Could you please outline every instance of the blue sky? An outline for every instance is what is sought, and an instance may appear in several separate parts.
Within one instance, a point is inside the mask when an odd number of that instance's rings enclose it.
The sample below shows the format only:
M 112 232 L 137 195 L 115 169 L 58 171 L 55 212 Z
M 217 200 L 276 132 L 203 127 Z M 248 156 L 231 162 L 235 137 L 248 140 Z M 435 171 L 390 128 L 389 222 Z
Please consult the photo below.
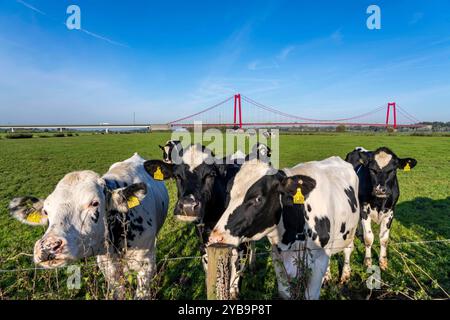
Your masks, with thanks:
M 362 113 L 394 100 L 421 120 L 450 120 L 450 2 L 446 0 L 418 1 L 375 1 L 353 0 L 343 1 L 136 1 L 66 0 L 50 1 L 28 0 L 0 0 L 0 123 L 66 123 L 131 122 L 134 111 L 138 122 L 165 122 L 211 105 L 236 92 L 240 92 L 258 101 L 301 116 L 330 119 Z M 71 3 L 81 7 L 81 24 L 84 31 L 68 30 L 64 24 L 67 18 L 66 9 Z M 381 7 L 381 30 L 369 30 L 366 26 L 366 9 L 372 3 Z

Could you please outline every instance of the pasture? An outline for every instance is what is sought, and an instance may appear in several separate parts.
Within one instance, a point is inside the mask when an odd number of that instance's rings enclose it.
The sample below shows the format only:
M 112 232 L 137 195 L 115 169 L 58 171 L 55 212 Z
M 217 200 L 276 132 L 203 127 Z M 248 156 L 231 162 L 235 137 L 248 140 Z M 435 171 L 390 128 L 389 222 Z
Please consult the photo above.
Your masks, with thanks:
M 343 286 L 339 285 L 338 270 L 341 266 L 343 258 L 339 255 L 333 257 L 331 261 L 333 279 L 322 291 L 322 299 L 393 299 L 426 299 L 447 298 L 445 291 L 450 292 L 450 242 L 420 242 L 422 241 L 450 239 L 450 139 L 446 137 L 421 137 L 402 135 L 362 135 L 338 133 L 323 135 L 280 135 L 280 166 L 285 167 L 312 160 L 318 160 L 334 155 L 344 156 L 356 146 L 363 146 L 369 150 L 383 145 L 389 147 L 401 157 L 415 157 L 418 161 L 417 167 L 410 172 L 398 171 L 401 194 L 391 232 L 391 244 L 389 248 L 389 269 L 381 274 L 383 284 L 380 290 L 369 291 L 365 282 L 369 275 L 363 266 L 364 246 L 359 238 L 355 240 L 356 247 L 351 259 L 352 275 L 350 282 Z M 135 152 L 148 159 L 161 159 L 161 152 L 157 144 L 163 144 L 169 137 L 169 133 L 82 135 L 72 137 L 43 139 L 39 138 L 14 140 L 0 139 L 0 299 L 104 299 L 105 284 L 97 267 L 92 265 L 93 259 L 80 262 L 82 281 L 80 290 L 67 290 L 66 285 L 66 269 L 48 270 L 34 270 L 31 256 L 34 243 L 46 230 L 41 227 L 34 228 L 22 224 L 10 217 L 7 208 L 10 199 L 16 196 L 32 195 L 44 198 L 52 191 L 59 180 L 70 171 L 89 169 L 102 174 L 115 162 L 128 158 Z M 157 253 L 160 270 L 154 285 L 155 299 L 206 299 L 205 278 L 198 255 L 199 244 L 193 225 L 174 220 L 172 214 L 176 191 L 175 183 L 169 181 L 167 185 L 171 199 L 168 218 L 158 238 Z M 243 279 L 241 299 L 277 299 L 277 287 L 270 256 L 268 243 L 265 239 L 257 244 L 257 266 L 255 271 L 247 271 Z M 374 262 L 378 260 L 379 243 L 376 236 L 374 246 Z M 187 259 L 168 260 L 164 258 L 195 257 Z M 132 287 L 134 283 L 132 275 L 126 279 Z M 376 226 L 373 232 L 379 233 Z

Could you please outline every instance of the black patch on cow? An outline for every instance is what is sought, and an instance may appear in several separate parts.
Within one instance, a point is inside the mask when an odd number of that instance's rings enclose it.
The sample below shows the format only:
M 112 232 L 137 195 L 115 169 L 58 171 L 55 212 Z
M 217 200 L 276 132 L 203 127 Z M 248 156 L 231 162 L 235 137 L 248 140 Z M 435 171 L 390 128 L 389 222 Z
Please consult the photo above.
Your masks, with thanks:
M 139 224 L 142 224 L 143 220 L 144 219 L 140 216 L 138 217 L 133 221 Z
M 152 220 L 150 218 L 145 222 L 150 226 L 152 226 Z
M 311 204 L 307 204 L 307 211 L 310 212 L 312 211 L 312 209 L 310 205 Z
M 133 231 L 138 231 L 140 235 L 144 232 L 144 228 L 143 228 L 142 224 L 135 224 L 135 223 L 131 221 L 130 224 L 130 229 Z
M 283 224 L 285 231 L 282 237 L 282 243 L 287 245 L 292 243 L 298 240 L 305 240 L 304 230 L 305 224 L 305 209 L 304 205 L 294 204 L 293 205 L 283 206 L 283 213 L 282 211 L 283 219 Z
M 392 215 L 389 220 L 386 226 L 387 226 L 388 229 L 390 229 L 393 221 L 393 215 Z
M 314 218 L 315 222 L 315 231 L 317 232 L 321 246 L 325 247 L 328 242 L 330 238 L 330 221 L 328 217 L 324 217 L 320 218 L 316 217 Z
M 348 231 L 343 234 L 343 239 L 346 240 L 348 235 L 350 231 L 351 230 L 346 230 Z
M 92 221 L 95 223 L 97 223 L 99 219 L 99 213 L 98 208 L 95 213 L 91 216 Z
M 341 233 L 345 233 L 346 225 L 344 221 L 341 225 L 340 232 Z
M 263 231 L 278 224 L 280 220 L 282 212 L 279 196 L 278 188 L 281 177 L 278 175 L 268 175 L 264 176 L 252 185 L 245 194 L 243 203 L 234 210 L 229 217 L 227 224 L 224 228 L 230 230 L 230 234 L 234 236 L 250 238 Z M 303 213 L 299 214 L 298 210 L 294 210 L 291 205 L 292 215 L 290 218 L 297 220 L 303 218 Z M 297 233 L 297 227 L 290 223 L 284 225 L 289 227 L 290 238 Z
M 312 235 L 312 240 L 315 241 L 317 237 L 317 233 L 315 232 L 313 232 Z
M 368 214 L 368 209 L 365 209 L 364 206 L 361 206 L 360 209 L 360 216 L 362 220 L 367 220 L 368 218 L 369 212 Z
M 348 198 L 348 201 L 353 213 L 357 211 L 357 207 L 358 205 L 357 200 L 355 195 L 355 191 L 353 187 L 351 186 L 347 189 L 345 189 L 345 192 Z

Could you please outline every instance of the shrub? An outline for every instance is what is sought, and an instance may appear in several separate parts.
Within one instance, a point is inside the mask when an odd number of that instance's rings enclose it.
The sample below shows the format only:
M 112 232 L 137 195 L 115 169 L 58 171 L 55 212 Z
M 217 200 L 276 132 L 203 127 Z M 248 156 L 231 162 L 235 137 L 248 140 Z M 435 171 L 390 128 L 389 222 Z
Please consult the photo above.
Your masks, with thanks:
M 336 132 L 345 132 L 346 130 L 346 129 L 345 125 L 338 125 L 336 128 Z
M 52 135 L 55 137 L 65 137 L 64 133 L 56 133 Z
M 33 136 L 32 134 L 18 133 L 10 133 L 6 135 L 5 138 L 10 139 L 21 139 L 32 138 Z

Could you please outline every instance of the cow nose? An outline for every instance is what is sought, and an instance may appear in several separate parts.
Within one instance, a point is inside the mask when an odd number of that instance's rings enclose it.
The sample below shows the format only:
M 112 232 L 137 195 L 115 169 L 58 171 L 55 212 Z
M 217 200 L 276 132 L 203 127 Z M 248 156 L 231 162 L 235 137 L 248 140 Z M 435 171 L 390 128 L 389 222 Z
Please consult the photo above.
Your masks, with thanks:
M 196 200 L 194 196 L 190 195 L 190 196 L 184 198 L 180 200 L 179 205 L 180 209 L 186 214 L 190 215 L 195 214 L 198 210 L 200 206 L 200 202 Z
M 386 195 L 387 190 L 386 187 L 378 185 L 375 189 L 375 194 L 380 195 Z
M 224 238 L 221 232 L 220 232 L 216 229 L 214 229 L 210 235 L 209 240 L 208 239 L 209 244 L 219 243 L 223 242 Z
M 63 250 L 65 243 L 63 239 L 58 237 L 52 236 L 48 236 L 37 243 L 35 249 L 35 255 L 37 260 L 44 261 L 55 259 L 55 256 Z

